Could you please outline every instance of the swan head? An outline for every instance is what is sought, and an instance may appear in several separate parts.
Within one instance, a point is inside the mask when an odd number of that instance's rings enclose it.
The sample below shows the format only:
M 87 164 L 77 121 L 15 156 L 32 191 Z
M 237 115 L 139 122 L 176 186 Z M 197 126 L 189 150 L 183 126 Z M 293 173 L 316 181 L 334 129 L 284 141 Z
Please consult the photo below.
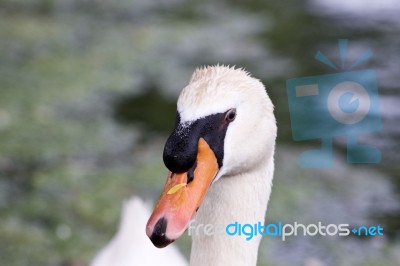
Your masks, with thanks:
M 177 103 L 177 115 L 175 127 L 165 145 L 163 156 L 164 162 L 169 172 L 162 194 L 146 226 L 146 233 L 156 247 L 164 247 L 182 235 L 206 195 L 207 190 L 214 183 L 222 179 L 252 171 L 257 168 L 273 155 L 277 130 L 275 118 L 273 112 L 273 105 L 262 83 L 248 74 L 245 70 L 223 66 L 214 66 L 197 69 L 193 74 L 188 85 L 182 90 Z

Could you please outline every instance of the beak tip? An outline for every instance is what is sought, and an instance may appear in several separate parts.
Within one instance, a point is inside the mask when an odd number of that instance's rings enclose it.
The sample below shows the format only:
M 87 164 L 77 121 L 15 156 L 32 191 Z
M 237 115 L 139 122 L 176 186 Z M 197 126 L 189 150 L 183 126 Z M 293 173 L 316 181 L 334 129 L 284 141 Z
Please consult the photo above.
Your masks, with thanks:
M 155 247 L 159 248 L 163 248 L 175 241 L 171 239 L 169 239 L 166 235 L 166 231 L 168 222 L 166 218 L 162 217 L 157 222 L 154 226 L 153 228 L 149 225 L 146 226 L 146 233 L 147 235 L 150 239 Z
M 159 248 L 163 248 L 167 246 L 173 242 L 174 242 L 174 240 L 168 239 L 165 235 L 161 236 L 153 234 L 154 235 L 151 235 L 150 239 L 155 247 Z

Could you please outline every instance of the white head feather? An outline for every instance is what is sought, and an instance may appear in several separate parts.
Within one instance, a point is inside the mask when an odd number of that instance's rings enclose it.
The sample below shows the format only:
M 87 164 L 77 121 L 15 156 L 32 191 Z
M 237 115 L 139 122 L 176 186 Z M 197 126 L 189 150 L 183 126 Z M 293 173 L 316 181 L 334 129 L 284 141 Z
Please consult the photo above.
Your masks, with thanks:
M 179 97 L 177 105 L 177 109 L 180 115 L 181 123 L 185 124 L 189 124 L 198 119 L 206 116 L 218 113 L 222 113 L 235 107 L 237 115 L 235 120 L 230 124 L 226 133 L 223 166 L 218 175 L 215 181 L 223 175 L 232 175 L 253 169 L 260 163 L 264 161 L 263 155 L 269 157 L 272 155 L 268 152 L 273 152 L 276 135 L 276 122 L 273 113 L 273 105 L 266 92 L 264 85 L 257 79 L 251 77 L 249 73 L 242 69 L 235 69 L 234 67 L 222 66 L 217 65 L 197 69 L 192 76 L 189 83 L 182 91 Z

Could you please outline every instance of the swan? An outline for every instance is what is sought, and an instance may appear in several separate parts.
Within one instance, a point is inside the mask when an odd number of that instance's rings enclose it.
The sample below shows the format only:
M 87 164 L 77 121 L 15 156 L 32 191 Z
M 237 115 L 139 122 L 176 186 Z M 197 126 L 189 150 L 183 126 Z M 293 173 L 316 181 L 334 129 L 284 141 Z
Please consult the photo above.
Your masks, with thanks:
M 175 246 L 172 245 L 165 249 L 160 250 L 153 246 L 147 237 L 143 228 L 146 224 L 147 220 L 151 213 L 150 207 L 139 197 L 134 196 L 124 202 L 118 230 L 116 234 L 110 242 L 95 255 L 89 266 L 136 266 L 134 265 L 145 266 L 149 265 L 151 266 L 162 265 L 187 266 L 187 261 Z
M 146 225 L 146 233 L 155 246 L 161 248 L 165 247 L 181 236 L 188 227 L 191 220 L 195 221 L 197 225 L 226 225 L 236 222 L 243 224 L 252 224 L 263 223 L 271 191 L 274 168 L 274 154 L 277 129 L 272 103 L 263 84 L 244 70 L 233 67 L 216 65 L 196 69 L 188 84 L 182 91 L 177 102 L 177 115 L 175 127 L 164 146 L 163 159 L 169 171 L 162 193 Z M 210 235 L 203 233 L 192 234 L 192 242 L 190 265 L 194 266 L 215 265 L 230 265 L 251 266 L 256 265 L 259 244 L 261 239 L 259 234 L 248 242 L 244 236 L 223 234 Z

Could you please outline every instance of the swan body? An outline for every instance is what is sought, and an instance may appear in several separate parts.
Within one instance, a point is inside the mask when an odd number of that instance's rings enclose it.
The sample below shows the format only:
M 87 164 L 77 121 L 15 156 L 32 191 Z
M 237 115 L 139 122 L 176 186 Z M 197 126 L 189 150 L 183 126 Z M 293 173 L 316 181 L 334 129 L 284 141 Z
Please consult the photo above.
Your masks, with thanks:
M 95 256 L 90 265 L 93 266 L 155 266 L 160 265 L 183 266 L 189 265 L 186 260 L 176 247 L 173 245 L 161 250 L 154 247 L 147 237 L 143 229 L 150 214 L 150 207 L 138 197 L 134 197 L 124 202 L 122 213 L 118 230 L 116 234 L 110 242 Z
M 176 127 L 167 141 L 164 151 L 164 162 L 170 171 L 164 190 L 146 227 L 147 235 L 157 247 L 164 247 L 180 236 L 187 227 L 190 219 L 195 219 L 196 224 L 228 225 L 234 222 L 249 224 L 264 223 L 266 209 L 271 191 L 274 168 L 274 153 L 277 130 L 272 103 L 262 83 L 243 70 L 224 66 L 215 66 L 197 69 L 188 84 L 180 94 L 177 104 L 177 118 Z M 242 236 L 193 234 L 190 265 L 194 266 L 211 265 L 239 265 L 256 266 L 259 243 L 261 239 L 260 234 L 249 241 Z

